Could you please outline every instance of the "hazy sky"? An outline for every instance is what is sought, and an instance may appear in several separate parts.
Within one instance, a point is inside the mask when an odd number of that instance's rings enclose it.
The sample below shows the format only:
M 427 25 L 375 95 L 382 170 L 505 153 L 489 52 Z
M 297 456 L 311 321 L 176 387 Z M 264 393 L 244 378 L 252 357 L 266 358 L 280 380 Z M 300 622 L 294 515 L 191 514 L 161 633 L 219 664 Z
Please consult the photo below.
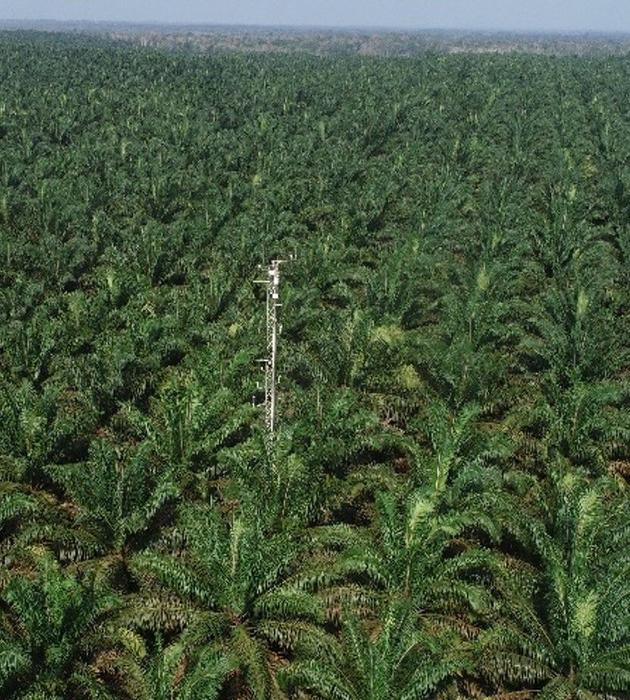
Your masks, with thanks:
M 613 30 L 630 31 L 630 0 L 0 0 L 0 19 L 63 19 L 175 22 L 316 25 L 386 26 L 424 28 L 457 28 L 579 30 Z

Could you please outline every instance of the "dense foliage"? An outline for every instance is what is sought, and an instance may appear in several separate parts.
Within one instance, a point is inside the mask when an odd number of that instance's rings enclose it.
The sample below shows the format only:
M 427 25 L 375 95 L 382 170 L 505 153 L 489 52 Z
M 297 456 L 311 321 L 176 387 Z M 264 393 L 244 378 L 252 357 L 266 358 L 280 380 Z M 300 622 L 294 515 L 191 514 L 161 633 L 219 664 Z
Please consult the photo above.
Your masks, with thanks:
M 630 691 L 630 561 L 628 361 L 630 266 L 630 58 L 428 56 L 414 60 L 255 56 L 197 57 L 118 47 L 101 41 L 4 34 L 0 41 L 0 519 L 0 696 L 9 700 L 101 699 L 196 700 L 228 699 L 417 700 L 424 698 L 627 698 Z M 257 264 L 293 251 L 299 258 L 286 269 L 281 350 L 281 428 L 273 444 L 265 438 L 259 410 L 252 407 L 264 344 L 264 292 L 254 284 Z

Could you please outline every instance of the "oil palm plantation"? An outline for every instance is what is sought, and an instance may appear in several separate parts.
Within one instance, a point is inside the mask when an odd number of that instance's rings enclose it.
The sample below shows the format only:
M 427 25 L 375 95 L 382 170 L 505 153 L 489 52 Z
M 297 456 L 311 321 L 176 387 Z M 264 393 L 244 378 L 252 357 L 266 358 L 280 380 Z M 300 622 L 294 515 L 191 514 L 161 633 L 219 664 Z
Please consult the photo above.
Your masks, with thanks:
M 340 54 L 414 51 L 425 37 L 265 37 L 265 52 L 188 51 L 189 46 L 216 46 L 216 35 L 142 37 L 179 50 L 149 50 L 100 38 L 0 31 L 0 376 L 0 698 L 203 700 L 458 698 L 628 700 L 627 480 L 630 474 L 628 406 L 629 172 L 628 60 L 619 43 L 570 43 L 581 51 L 612 49 L 620 55 L 587 58 L 487 54 L 439 55 L 433 50 L 404 60 Z M 279 426 L 274 438 L 260 436 L 256 359 L 265 354 L 264 293 L 254 284 L 257 265 L 297 252 L 283 279 L 279 360 Z M 221 48 L 258 45 L 258 38 L 229 33 Z M 546 37 L 536 51 L 565 50 Z

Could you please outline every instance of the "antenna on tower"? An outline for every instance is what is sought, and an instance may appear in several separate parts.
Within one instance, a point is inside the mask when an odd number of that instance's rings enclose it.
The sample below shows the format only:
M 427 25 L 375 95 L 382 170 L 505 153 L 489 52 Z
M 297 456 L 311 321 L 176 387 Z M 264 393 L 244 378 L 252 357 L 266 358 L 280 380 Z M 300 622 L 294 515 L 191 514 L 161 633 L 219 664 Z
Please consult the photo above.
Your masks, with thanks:
M 280 259 L 273 259 L 267 269 L 267 278 L 262 280 L 255 280 L 256 283 L 265 284 L 267 288 L 266 301 L 266 327 L 267 357 L 258 361 L 264 374 L 264 400 L 265 424 L 270 437 L 274 436 L 277 423 L 277 367 L 278 341 L 280 328 L 278 321 L 278 311 L 282 305 L 280 301 L 280 266 L 289 261 Z M 295 260 L 295 255 L 290 255 L 290 261 Z

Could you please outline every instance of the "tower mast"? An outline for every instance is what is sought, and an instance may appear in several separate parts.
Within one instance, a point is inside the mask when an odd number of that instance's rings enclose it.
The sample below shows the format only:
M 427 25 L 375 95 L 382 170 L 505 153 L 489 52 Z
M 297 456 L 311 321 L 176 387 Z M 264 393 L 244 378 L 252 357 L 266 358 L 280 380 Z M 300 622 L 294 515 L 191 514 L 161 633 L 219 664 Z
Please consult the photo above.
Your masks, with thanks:
M 267 269 L 267 278 L 263 280 L 256 280 L 257 283 L 265 284 L 267 289 L 266 300 L 266 327 L 267 357 L 259 361 L 265 374 L 264 389 L 264 402 L 265 424 L 270 437 L 274 436 L 277 423 L 277 363 L 279 330 L 278 311 L 281 306 L 280 299 L 280 265 L 287 261 L 279 259 L 273 259 Z

